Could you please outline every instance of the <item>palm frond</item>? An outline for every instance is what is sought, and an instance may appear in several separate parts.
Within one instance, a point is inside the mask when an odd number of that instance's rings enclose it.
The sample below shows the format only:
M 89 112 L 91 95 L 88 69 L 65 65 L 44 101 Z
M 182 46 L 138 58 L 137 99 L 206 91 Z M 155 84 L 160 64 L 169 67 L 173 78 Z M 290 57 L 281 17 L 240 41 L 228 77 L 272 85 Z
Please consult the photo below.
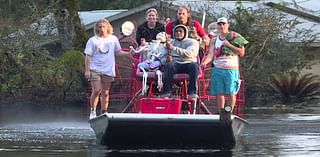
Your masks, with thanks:
M 320 81 L 319 76 L 309 73 L 301 76 L 288 73 L 290 74 L 272 74 L 271 77 L 271 87 L 281 96 L 282 100 L 284 103 L 297 102 L 304 102 L 310 100 L 319 98 L 320 92 Z

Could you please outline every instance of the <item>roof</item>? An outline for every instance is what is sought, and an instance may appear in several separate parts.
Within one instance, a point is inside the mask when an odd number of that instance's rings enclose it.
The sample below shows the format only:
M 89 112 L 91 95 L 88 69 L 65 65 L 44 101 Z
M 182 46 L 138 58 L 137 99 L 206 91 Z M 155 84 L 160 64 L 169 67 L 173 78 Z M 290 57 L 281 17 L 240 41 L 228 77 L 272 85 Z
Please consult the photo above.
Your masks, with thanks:
M 83 25 L 87 25 L 93 23 L 94 23 L 99 20 L 105 18 L 107 18 L 120 13 L 123 12 L 128 11 L 125 9 L 121 9 L 123 10 L 102 10 L 86 11 L 82 11 L 78 12 L 80 18 Z
M 117 14 L 112 14 L 114 15 L 103 17 L 108 19 L 110 22 L 126 17 L 142 11 L 144 11 L 152 7 L 157 8 L 165 8 L 167 11 L 167 9 L 174 10 L 176 11 L 179 7 L 178 5 L 174 5 L 165 1 L 153 1 L 149 3 L 147 3 L 145 4 L 125 11 L 123 11 Z M 93 28 L 94 24 L 97 21 L 93 21 L 93 22 L 86 24 L 84 24 L 86 30 L 91 29 Z M 202 13 L 200 12 L 195 12 L 194 11 L 193 16 L 198 17 L 202 17 Z M 114 11 L 116 11 L 115 9 Z M 84 20 L 85 22 L 85 19 Z

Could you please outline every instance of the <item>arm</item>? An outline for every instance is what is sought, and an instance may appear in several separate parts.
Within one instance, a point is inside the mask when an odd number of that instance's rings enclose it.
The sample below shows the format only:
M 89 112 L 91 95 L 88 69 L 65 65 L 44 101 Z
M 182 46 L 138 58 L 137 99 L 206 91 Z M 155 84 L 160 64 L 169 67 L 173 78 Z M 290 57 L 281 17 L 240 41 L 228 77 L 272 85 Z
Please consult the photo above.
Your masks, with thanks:
M 215 48 L 214 42 L 215 44 L 215 39 L 211 40 L 209 47 L 209 51 L 207 55 L 205 56 L 204 57 L 201 63 L 201 66 L 204 67 L 210 62 L 212 61 L 214 54 L 214 46 Z
M 224 45 L 231 49 L 237 54 L 241 57 L 243 57 L 245 54 L 245 50 L 244 46 L 238 47 L 235 46 L 231 44 L 230 43 L 228 40 L 224 40 L 223 45 Z
M 199 21 L 195 21 L 194 24 L 196 28 L 198 34 L 202 39 L 202 40 L 206 47 L 207 46 L 208 46 L 210 42 L 210 39 L 207 34 L 203 27 L 201 25 Z
M 120 44 L 119 40 L 116 40 L 115 47 L 115 54 L 116 54 L 120 56 L 126 55 L 130 54 L 130 51 L 123 51 Z
M 182 56 L 190 58 L 197 57 L 197 56 L 199 52 L 199 45 L 198 41 L 197 41 L 193 39 L 190 40 L 186 42 L 188 42 L 187 45 L 189 45 L 185 48 L 182 48 L 174 46 L 172 43 L 168 43 L 167 47 L 169 50 L 173 50 L 174 51 L 178 54 Z
M 90 77 L 90 66 L 92 57 L 91 56 L 86 54 L 85 59 L 85 78 L 89 79 Z
M 202 38 L 202 40 L 206 47 L 207 46 L 210 44 L 210 37 L 209 39 L 208 35 L 204 35 Z
M 126 56 L 132 53 L 129 52 L 131 51 L 124 51 L 120 49 L 121 50 L 115 51 L 115 54 L 118 56 Z
M 85 78 L 90 79 L 90 67 L 92 60 L 92 56 L 94 53 L 92 52 L 96 51 L 92 38 L 91 38 L 87 41 L 86 46 L 84 52 L 86 56 L 85 57 Z

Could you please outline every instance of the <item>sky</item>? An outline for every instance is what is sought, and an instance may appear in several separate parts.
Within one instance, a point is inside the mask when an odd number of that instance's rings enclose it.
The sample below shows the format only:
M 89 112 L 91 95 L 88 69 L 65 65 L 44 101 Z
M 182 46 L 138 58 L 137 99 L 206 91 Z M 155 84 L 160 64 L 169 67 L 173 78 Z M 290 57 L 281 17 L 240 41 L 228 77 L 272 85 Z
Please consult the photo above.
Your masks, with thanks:
M 267 2 L 282 3 L 287 3 L 288 5 L 288 7 L 296 9 L 303 11 L 305 11 L 309 13 L 313 13 L 315 15 L 320 16 L 320 1 L 318 0 L 262 0 Z M 295 1 L 299 7 L 297 9 L 294 5 L 293 1 Z

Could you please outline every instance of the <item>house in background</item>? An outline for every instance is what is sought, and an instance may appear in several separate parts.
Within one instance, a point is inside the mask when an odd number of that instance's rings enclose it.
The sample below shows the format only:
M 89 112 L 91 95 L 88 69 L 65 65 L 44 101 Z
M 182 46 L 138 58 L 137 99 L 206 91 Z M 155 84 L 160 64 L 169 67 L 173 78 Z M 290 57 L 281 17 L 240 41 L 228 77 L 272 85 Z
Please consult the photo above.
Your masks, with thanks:
M 94 25 L 97 20 L 105 18 L 109 20 L 113 26 L 115 35 L 120 36 L 121 34 L 121 24 L 126 21 L 130 21 L 134 23 L 136 27 L 147 20 L 145 18 L 145 13 L 147 9 L 152 8 L 156 8 L 158 12 L 159 16 L 159 21 L 164 21 L 168 17 L 174 21 L 178 7 L 182 5 L 186 5 L 190 7 L 192 11 L 192 18 L 202 22 L 203 14 L 203 10 L 210 10 L 211 14 L 218 16 L 223 15 L 228 10 L 234 9 L 236 7 L 237 1 L 198 1 L 195 0 L 191 1 L 155 1 L 127 10 L 110 10 L 88 11 L 83 11 L 79 12 L 80 18 L 89 36 L 93 35 L 93 29 Z M 287 14 L 288 18 L 297 19 L 302 22 L 296 27 L 300 28 L 311 29 L 315 30 L 315 33 L 320 33 L 320 12 L 313 11 L 318 6 L 314 6 L 314 3 L 310 3 L 310 1 L 296 2 L 302 7 L 298 8 L 289 3 L 285 6 L 279 5 L 284 3 L 289 0 L 259 0 L 255 2 L 249 1 L 243 1 L 241 2 L 244 7 L 254 9 L 259 5 L 263 5 L 267 7 L 275 8 L 281 12 Z M 205 28 L 210 23 L 216 20 L 215 18 L 208 16 L 210 14 L 206 14 L 206 16 L 204 24 Z M 318 40 L 311 45 L 315 47 L 320 47 L 320 34 Z M 316 3 L 320 7 L 320 3 Z M 310 8 L 312 9 L 305 9 Z
M 145 18 L 145 13 L 147 9 L 152 8 L 156 8 L 158 12 L 160 21 L 164 21 L 168 17 L 174 21 L 178 7 L 182 5 L 186 5 L 190 7 L 192 11 L 193 18 L 201 22 L 203 14 L 204 7 L 214 12 L 214 15 L 223 15 L 222 12 L 228 10 L 234 9 L 238 1 L 198 1 L 194 0 L 192 1 L 156 1 L 152 2 L 127 10 L 110 10 L 86 12 L 80 12 L 79 14 L 85 28 L 90 36 L 93 35 L 93 27 L 96 21 L 99 19 L 105 18 L 109 20 L 113 26 L 115 35 L 121 36 L 121 24 L 126 21 L 130 21 L 134 23 L 136 27 L 140 24 L 147 20 Z M 320 7 L 320 3 L 315 3 L 316 0 L 304 1 L 296 1 L 299 7 L 295 6 L 296 5 L 289 0 L 259 0 L 254 2 L 250 1 L 242 1 L 241 3 L 246 7 L 255 8 L 259 5 L 263 5 L 266 7 L 270 7 L 276 9 L 282 13 L 287 14 L 288 18 L 296 19 L 302 22 L 296 27 L 299 29 L 312 29 L 315 33 L 317 37 L 315 41 L 306 49 L 307 53 L 317 54 L 317 58 L 320 58 L 320 13 L 318 10 Z M 216 20 L 214 17 L 206 16 L 205 22 L 204 24 L 205 28 L 210 23 Z M 313 69 L 317 69 L 310 71 L 320 74 L 320 65 L 315 65 Z M 290 41 L 292 44 L 299 45 L 299 40 Z M 131 39 L 135 39 L 135 34 L 134 32 Z M 197 8 L 197 6 L 201 6 L 202 8 Z M 90 20 L 86 19 L 90 16 Z M 285 5 L 279 5 L 281 4 L 287 4 Z M 130 42 L 129 40 L 124 42 Z M 84 15 L 89 14 L 91 15 Z
M 80 19 L 81 19 L 83 24 L 89 35 L 89 36 L 93 35 L 93 28 L 96 21 L 93 20 L 87 23 L 86 21 L 89 21 L 85 18 L 89 17 L 97 19 L 101 19 L 106 18 L 112 25 L 114 29 L 114 34 L 118 36 L 122 35 L 121 34 L 121 25 L 126 21 L 130 21 L 134 23 L 135 27 L 136 27 L 146 21 L 146 19 L 145 12 L 150 8 L 156 8 L 158 12 L 159 20 L 160 22 L 164 22 L 167 17 L 171 18 L 173 20 L 175 19 L 177 8 L 178 10 L 179 6 L 172 3 L 169 3 L 165 1 L 155 1 L 127 10 L 106 10 L 102 11 L 106 14 L 99 13 L 100 11 L 84 12 L 79 12 Z M 201 22 L 202 20 L 202 13 L 200 12 L 192 12 L 192 18 L 197 20 Z M 210 22 L 214 21 L 215 19 L 208 17 L 207 16 L 206 25 Z M 85 15 L 87 14 L 92 14 L 90 15 Z

